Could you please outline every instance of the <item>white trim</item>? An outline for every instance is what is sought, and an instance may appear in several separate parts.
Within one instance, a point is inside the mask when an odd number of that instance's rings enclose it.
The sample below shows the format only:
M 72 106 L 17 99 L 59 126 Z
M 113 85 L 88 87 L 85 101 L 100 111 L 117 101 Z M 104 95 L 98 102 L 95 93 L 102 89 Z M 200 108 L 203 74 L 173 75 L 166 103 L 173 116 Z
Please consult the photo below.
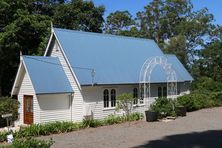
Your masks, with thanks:
M 21 69 L 23 62 L 24 61 L 20 61 L 19 67 L 17 72 L 16 77 L 14 81 L 13 86 L 11 92 L 11 96 L 14 95 L 15 86 L 17 81 L 18 81 L 18 79 Z
M 115 107 L 106 107 L 108 108 L 103 108 L 103 111 L 111 110 L 115 110 L 117 108 Z
M 27 74 L 30 80 L 31 84 L 33 88 L 34 94 L 36 94 L 35 89 L 29 74 L 25 64 L 23 59 L 20 63 L 18 71 L 16 75 L 16 79 L 15 79 L 11 93 L 11 96 L 14 95 L 14 92 L 16 84 L 18 80 L 18 78 L 20 74 L 22 65 L 24 66 L 25 71 Z
M 53 33 L 55 37 L 62 52 L 63 56 L 64 56 L 67 63 L 69 67 L 69 69 L 70 69 L 75 81 L 76 81 L 77 85 L 81 91 L 81 86 L 77 78 L 71 65 L 67 57 L 66 56 L 66 55 L 59 41 L 57 35 L 56 37 L 56 33 Z
M 49 49 L 49 47 L 51 43 L 54 33 L 54 31 L 52 27 L 51 29 L 51 33 L 50 38 L 47 45 L 44 55 L 45 56 L 46 56 Z
M 23 60 L 24 67 L 27 74 L 30 80 L 31 84 L 33 88 L 34 93 L 36 96 L 36 92 L 34 86 L 32 82 L 32 80 L 29 74 L 25 64 Z M 33 94 L 33 96 L 34 96 L 34 95 Z

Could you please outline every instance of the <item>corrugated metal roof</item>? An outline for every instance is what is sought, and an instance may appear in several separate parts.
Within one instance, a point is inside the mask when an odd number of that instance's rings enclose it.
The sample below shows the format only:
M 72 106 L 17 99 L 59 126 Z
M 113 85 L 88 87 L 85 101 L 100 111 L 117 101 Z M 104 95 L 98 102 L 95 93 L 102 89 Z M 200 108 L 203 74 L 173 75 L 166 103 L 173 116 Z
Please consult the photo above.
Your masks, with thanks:
M 191 75 L 189 73 L 185 68 L 183 65 L 175 55 L 170 54 L 166 54 L 167 59 L 169 63 L 172 63 L 173 69 L 176 71 L 177 75 L 179 81 L 192 81 L 193 79 Z
M 58 58 L 56 57 L 49 57 L 31 56 L 23 56 L 23 58 L 25 65 L 27 69 L 34 88 L 37 95 L 38 94 L 57 93 L 64 93 L 73 92 L 73 91 L 69 82 L 61 65 Z
M 139 83 L 139 78 L 140 70 L 143 64 L 148 58 L 156 56 L 165 56 L 161 50 L 156 43 L 152 40 L 136 38 L 94 33 L 85 32 L 54 28 L 54 31 L 69 61 L 72 66 L 75 73 L 81 85 L 88 85 L 92 84 L 92 78 L 91 71 L 83 68 L 95 69 L 95 74 L 94 83 L 101 84 L 120 84 Z M 162 69 L 157 67 L 154 71 L 151 78 L 151 82 L 166 82 L 165 74 L 161 71 Z M 185 78 L 189 77 L 182 74 L 185 77 L 181 77 L 181 81 L 186 81 L 191 80 Z M 179 68 L 177 71 L 179 76 L 180 73 L 184 73 L 183 68 Z M 178 64 L 175 65 L 184 67 Z M 172 62 L 176 61 L 174 58 Z

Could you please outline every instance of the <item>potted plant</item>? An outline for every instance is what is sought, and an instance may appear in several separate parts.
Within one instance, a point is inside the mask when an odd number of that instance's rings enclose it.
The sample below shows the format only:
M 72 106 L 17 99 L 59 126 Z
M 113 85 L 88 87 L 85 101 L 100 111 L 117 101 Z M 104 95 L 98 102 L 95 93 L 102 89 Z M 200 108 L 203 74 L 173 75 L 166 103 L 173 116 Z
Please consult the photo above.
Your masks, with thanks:
M 150 110 L 145 111 L 146 119 L 147 122 L 150 122 L 157 121 L 158 117 L 158 112 L 155 111 L 150 109 Z
M 180 104 L 176 101 L 175 106 L 175 110 L 178 116 L 186 116 L 187 108 L 184 106 Z

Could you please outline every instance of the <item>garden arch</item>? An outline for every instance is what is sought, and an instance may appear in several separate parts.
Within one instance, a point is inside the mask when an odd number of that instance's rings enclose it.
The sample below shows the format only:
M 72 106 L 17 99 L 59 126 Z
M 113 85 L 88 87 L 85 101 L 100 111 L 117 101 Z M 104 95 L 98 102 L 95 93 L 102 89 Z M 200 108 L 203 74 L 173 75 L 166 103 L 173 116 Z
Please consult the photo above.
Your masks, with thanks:
M 167 97 L 175 98 L 175 97 L 177 93 L 177 76 L 175 71 L 172 67 L 172 64 L 168 62 L 166 57 L 164 56 L 156 56 L 150 58 L 145 61 L 140 71 L 139 81 L 140 99 L 140 103 L 144 103 L 144 98 L 149 98 L 151 97 L 150 86 L 151 86 L 150 81 L 152 72 L 154 68 L 158 65 L 160 65 L 164 70 L 166 74 L 167 80 Z

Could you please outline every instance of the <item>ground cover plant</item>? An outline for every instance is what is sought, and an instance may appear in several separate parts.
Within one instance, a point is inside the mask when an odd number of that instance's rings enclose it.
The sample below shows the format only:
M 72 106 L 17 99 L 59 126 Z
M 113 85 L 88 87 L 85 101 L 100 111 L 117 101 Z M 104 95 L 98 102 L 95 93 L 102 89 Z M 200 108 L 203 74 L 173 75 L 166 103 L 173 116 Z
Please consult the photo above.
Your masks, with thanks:
M 86 119 L 81 122 L 75 123 L 77 122 L 73 122 L 67 121 L 59 122 L 59 121 L 42 124 L 33 124 L 29 126 L 23 127 L 21 127 L 19 131 L 13 133 L 13 135 L 15 139 L 15 143 L 20 143 L 18 144 L 22 146 L 20 147 L 31 146 L 36 143 L 38 142 L 34 139 L 30 139 L 31 137 L 35 137 L 43 135 L 48 135 L 53 134 L 64 133 L 77 130 L 86 128 L 91 127 L 95 128 L 96 127 L 115 124 L 122 123 L 129 121 L 135 121 L 140 120 L 143 118 L 143 114 L 135 112 L 128 115 L 121 116 L 111 115 L 104 119 L 99 120 L 97 119 Z M 0 132 L 0 142 L 3 142 L 7 140 L 7 135 L 10 133 L 6 132 Z M 44 142 L 40 142 L 43 148 L 45 146 L 51 144 L 46 141 L 42 141 Z M 15 145 L 14 142 L 12 146 Z M 25 143 L 25 145 L 22 144 Z

